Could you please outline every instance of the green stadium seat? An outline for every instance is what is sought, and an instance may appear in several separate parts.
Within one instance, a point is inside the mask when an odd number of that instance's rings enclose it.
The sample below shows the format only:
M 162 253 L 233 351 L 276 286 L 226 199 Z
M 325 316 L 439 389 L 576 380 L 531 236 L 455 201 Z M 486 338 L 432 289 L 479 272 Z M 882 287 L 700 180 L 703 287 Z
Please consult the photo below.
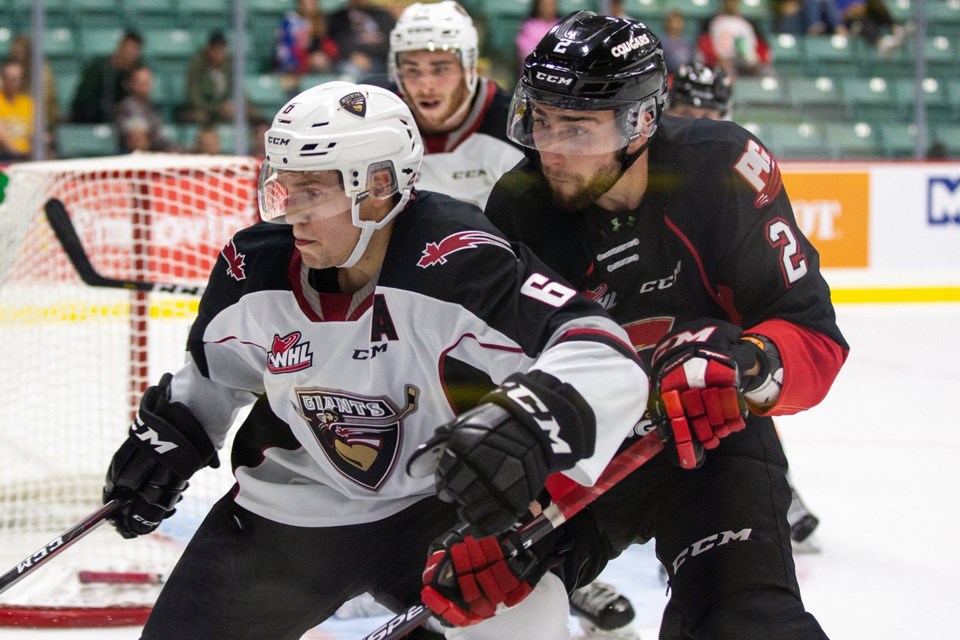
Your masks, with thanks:
M 108 124 L 60 124 L 56 130 L 57 147 L 60 157 L 67 158 L 104 156 L 116 154 L 119 150 L 117 135 L 114 127 Z
M 787 114 L 789 107 L 789 101 L 784 83 L 773 77 L 739 77 L 733 87 L 733 104 L 734 118 L 738 120 L 741 110 L 749 111 L 753 117 L 762 118 L 781 118 Z
M 870 78 L 848 78 L 843 81 L 842 88 L 843 97 L 848 109 L 848 115 L 851 119 L 863 121 L 886 120 L 893 121 L 898 119 L 901 105 L 898 85 L 893 81 L 878 76 Z
M 944 35 L 928 36 L 923 43 L 923 53 L 928 75 L 940 77 L 956 77 L 958 66 L 960 66 L 960 52 L 958 52 L 956 40 Z
M 845 107 L 838 83 L 826 75 L 814 78 L 802 77 L 794 77 L 789 80 L 789 95 L 794 108 L 800 110 L 804 117 L 811 119 L 827 118 L 832 119 L 844 118 L 845 112 Z
M 953 123 L 951 124 L 942 124 L 932 127 L 931 145 L 938 142 L 945 146 L 951 158 L 956 158 L 960 157 L 960 124 Z
M 48 59 L 63 58 L 76 58 L 79 51 L 78 40 L 73 29 L 62 27 L 53 27 L 45 29 L 43 40 L 43 51 Z
M 928 32 L 932 35 L 940 35 L 949 37 L 955 40 L 960 38 L 960 3 L 955 0 L 938 0 L 926 3 L 927 23 Z
M 259 74 L 257 75 L 247 75 L 245 79 L 245 90 L 249 101 L 265 113 L 270 114 L 274 113 L 287 102 L 290 96 L 281 84 L 280 75 L 272 74 Z
M 14 36 L 12 29 L 6 26 L 2 26 L 0 29 L 0 56 L 5 57 L 8 55 Z M 10 24 L 6 21 L 8 17 L 0 13 L 0 19 L 4 22 L 0 22 L 0 24 Z
M 233 26 L 232 0 L 178 0 L 178 8 L 181 21 L 184 26 L 188 26 L 192 29 L 205 29 L 209 31 L 217 30 L 224 31 Z
M 482 13 L 487 16 L 502 16 L 527 17 L 530 13 L 533 0 L 487 0 L 482 3 L 483 9 Z
M 71 0 L 47 0 L 44 4 L 44 16 L 46 28 L 63 27 L 74 27 L 74 16 L 70 6 Z M 29 31 L 31 23 L 33 0 L 6 0 L 5 4 L 9 6 L 16 30 Z
M 844 123 L 828 122 L 823 125 L 825 137 L 832 159 L 877 158 L 884 156 L 877 133 L 870 124 L 864 122 L 852 123 Z
M 73 71 L 65 71 L 54 74 L 54 78 L 58 108 L 63 118 L 68 117 L 71 111 L 72 102 L 81 77 L 81 73 L 78 69 Z
M 808 76 L 855 76 L 858 70 L 857 59 L 861 53 L 860 40 L 838 35 L 831 36 L 809 36 L 805 37 L 804 47 L 806 56 L 806 66 L 805 71 Z
M 591 10 L 596 12 L 598 3 L 597 0 L 557 0 L 558 13 L 561 17 L 575 11 L 584 10 Z
M 740 14 L 757 25 L 763 34 L 772 32 L 772 14 L 768 0 L 741 0 L 740 5 Z M 719 7 L 719 1 L 716 6 Z
M 668 10 L 665 3 L 661 0 L 625 0 L 624 5 L 624 10 L 631 16 L 636 19 L 644 22 L 651 26 L 650 23 L 653 22 L 662 25 L 663 18 Z M 659 35 L 661 33 L 654 31 Z
M 124 34 L 124 29 L 117 27 L 110 27 L 108 28 L 92 28 L 84 29 L 80 35 L 80 53 L 82 58 L 87 61 L 93 58 L 112 54 L 121 40 Z
M 117 0 L 72 0 L 71 7 L 76 20 L 76 25 L 81 32 L 87 28 L 122 27 L 126 21 L 122 11 L 118 11 Z
M 903 122 L 880 122 L 873 125 L 878 132 L 881 148 L 886 158 L 898 159 L 913 158 L 915 154 L 915 148 L 917 132 L 916 125 Z
M 776 157 L 782 160 L 791 159 L 819 159 L 828 158 L 830 154 L 823 127 L 810 122 L 792 123 L 777 123 L 771 122 L 766 125 L 768 139 L 763 142 Z
M 304 74 L 300 79 L 299 90 L 303 91 L 321 84 L 332 81 L 338 80 L 340 76 L 334 73 L 321 74 Z
M 959 96 L 953 95 L 949 90 L 948 81 L 936 78 L 928 77 L 922 81 L 921 86 L 923 91 L 927 117 L 929 121 L 945 124 L 958 118 L 957 110 L 960 105 L 956 100 Z M 915 117 L 915 84 L 913 79 L 902 78 L 895 81 L 896 91 L 899 98 L 899 115 L 902 120 L 912 121 Z
M 718 12 L 719 6 L 718 0 L 666 0 L 665 3 L 667 12 L 674 10 L 680 11 L 688 23 L 698 24 L 703 20 L 714 15 Z
M 160 59 L 170 59 L 189 60 L 203 43 L 194 42 L 192 33 L 185 29 L 149 29 L 142 32 L 144 40 L 143 57 L 149 61 Z
M 161 29 L 169 29 L 181 27 L 180 17 L 176 9 L 175 0 L 122 0 L 123 15 L 130 26 L 138 30 Z
M 781 33 L 771 38 L 770 43 L 772 57 L 774 66 L 780 74 L 787 76 L 801 75 L 806 69 L 806 58 L 804 44 L 805 39 L 797 37 L 791 34 Z
M 894 21 L 902 23 L 913 19 L 913 10 L 911 0 L 887 0 L 885 4 Z

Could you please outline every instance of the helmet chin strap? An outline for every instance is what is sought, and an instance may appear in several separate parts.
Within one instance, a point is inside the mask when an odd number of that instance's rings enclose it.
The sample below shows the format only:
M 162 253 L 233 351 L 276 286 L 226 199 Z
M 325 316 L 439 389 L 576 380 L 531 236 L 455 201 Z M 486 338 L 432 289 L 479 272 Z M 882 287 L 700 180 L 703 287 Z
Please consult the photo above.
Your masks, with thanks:
M 352 268 L 365 253 L 370 240 L 375 230 L 385 227 L 406 205 L 413 191 L 409 188 L 403 191 L 398 202 L 380 222 L 359 221 L 359 203 L 355 202 L 351 205 L 351 213 L 355 226 L 361 229 L 361 233 L 353 250 L 348 258 L 341 264 L 337 265 L 338 268 Z

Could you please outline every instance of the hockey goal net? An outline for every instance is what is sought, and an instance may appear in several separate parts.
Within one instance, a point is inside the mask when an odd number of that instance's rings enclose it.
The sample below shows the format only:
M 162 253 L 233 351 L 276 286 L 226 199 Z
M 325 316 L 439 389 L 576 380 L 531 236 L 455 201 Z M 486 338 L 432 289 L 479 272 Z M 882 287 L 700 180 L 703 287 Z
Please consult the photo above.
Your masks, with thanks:
M 87 286 L 79 278 L 44 216 L 44 204 L 50 197 L 62 200 L 94 269 L 103 276 L 123 280 L 203 285 L 221 247 L 235 231 L 256 221 L 257 160 L 245 157 L 136 154 L 122 157 L 12 165 L 3 169 L 7 182 L 0 205 L 0 413 L 0 572 L 15 566 L 99 506 L 104 475 L 111 456 L 121 442 L 144 389 L 183 364 L 185 338 L 200 299 L 195 296 Z M 0 595 L 0 626 L 99 626 L 142 623 L 163 581 L 208 508 L 233 482 L 226 459 L 220 470 L 204 469 L 192 482 L 178 511 L 155 534 L 125 541 L 107 524 Z

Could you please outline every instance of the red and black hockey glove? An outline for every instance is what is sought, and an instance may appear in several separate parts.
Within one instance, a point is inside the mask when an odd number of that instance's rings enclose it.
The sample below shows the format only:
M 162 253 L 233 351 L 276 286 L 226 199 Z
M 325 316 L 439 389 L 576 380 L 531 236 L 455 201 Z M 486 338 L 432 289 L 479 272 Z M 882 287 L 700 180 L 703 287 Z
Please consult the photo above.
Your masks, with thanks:
M 595 439 L 595 417 L 589 406 L 575 389 L 543 371 L 533 371 L 528 374 L 512 374 L 497 389 L 483 397 L 477 407 L 460 415 L 452 423 L 440 427 L 432 439 L 420 447 L 408 464 L 408 472 L 418 478 L 434 472 L 438 497 L 446 502 L 459 504 L 458 515 L 472 533 L 482 538 L 506 531 L 522 517 L 543 488 L 548 474 L 572 467 L 581 457 L 592 455 Z
M 563 550 L 558 548 L 559 532 L 554 532 L 528 549 L 519 549 L 515 556 L 509 557 L 517 546 L 494 537 L 478 538 L 463 534 L 463 525 L 439 537 L 431 546 L 423 577 L 422 602 L 447 624 L 454 626 L 470 626 L 493 616 L 499 605 L 514 606 L 526 598 L 547 571 L 560 562 Z
M 166 373 L 158 385 L 149 387 L 143 395 L 138 413 L 130 428 L 128 437 L 113 457 L 107 472 L 103 493 L 104 504 L 115 497 L 127 502 L 110 519 L 121 535 L 127 539 L 152 532 L 163 520 L 173 515 L 185 489 L 189 486 L 188 479 L 198 470 L 206 466 L 219 467 L 219 461 L 213 446 L 199 421 L 185 405 L 170 401 L 169 387 L 172 376 Z
M 682 468 L 691 469 L 702 464 L 705 449 L 717 448 L 721 438 L 744 428 L 747 408 L 741 392 L 741 373 L 757 365 L 757 346 L 741 339 L 742 332 L 739 327 L 723 320 L 704 318 L 679 325 L 658 343 L 652 358 L 652 375 L 651 412 L 665 440 L 675 446 L 666 448 Z

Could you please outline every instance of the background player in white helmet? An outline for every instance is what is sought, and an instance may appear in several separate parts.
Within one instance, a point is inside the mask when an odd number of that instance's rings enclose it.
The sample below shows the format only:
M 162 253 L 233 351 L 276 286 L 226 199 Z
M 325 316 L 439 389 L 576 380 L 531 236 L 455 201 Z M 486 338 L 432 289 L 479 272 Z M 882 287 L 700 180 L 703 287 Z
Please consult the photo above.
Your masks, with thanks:
M 142 632 L 142 639 L 295 639 L 327 618 L 347 599 L 368 591 L 396 611 L 421 599 L 444 602 L 443 617 L 455 625 L 474 625 L 448 634 L 462 639 L 565 638 L 568 600 L 557 578 L 538 572 L 518 577 L 501 556 L 462 557 L 470 539 L 450 531 L 461 521 L 479 538 L 503 532 L 525 514 L 550 474 L 561 473 L 580 483 L 595 480 L 643 411 L 648 381 L 622 330 L 596 304 L 576 294 L 524 247 L 510 245 L 476 207 L 441 194 L 414 191 L 423 145 L 408 107 L 394 93 L 372 86 L 333 81 L 301 93 L 280 109 L 266 135 L 266 152 L 257 192 L 264 221 L 235 234 L 219 256 L 189 336 L 186 366 L 147 389 L 128 437 L 110 462 L 103 494 L 126 502 L 111 521 L 125 538 L 148 534 L 173 512 L 193 472 L 217 463 L 217 453 L 239 408 L 255 403 L 236 436 L 230 458 L 237 485 L 212 508 L 169 577 Z M 488 570 L 511 580 L 469 596 L 440 579 L 422 584 L 424 565 L 435 570 L 449 560 L 458 576 L 477 576 Z M 419 444 L 437 444 L 436 473 L 420 477 L 404 472 Z M 539 579 L 535 596 L 494 616 L 498 604 L 519 602 Z M 560 428 L 549 434 L 538 425 L 544 411 Z M 522 483 L 503 469 L 521 470 Z
M 510 98 L 494 81 L 478 74 L 478 34 L 471 18 L 460 5 L 452 0 L 433 3 L 414 3 L 403 11 L 390 35 L 389 73 L 396 89 L 410 107 L 424 140 L 425 154 L 420 177 L 421 188 L 445 193 L 483 207 L 492 186 L 502 174 L 513 167 L 523 156 L 522 151 L 506 138 L 506 122 Z

